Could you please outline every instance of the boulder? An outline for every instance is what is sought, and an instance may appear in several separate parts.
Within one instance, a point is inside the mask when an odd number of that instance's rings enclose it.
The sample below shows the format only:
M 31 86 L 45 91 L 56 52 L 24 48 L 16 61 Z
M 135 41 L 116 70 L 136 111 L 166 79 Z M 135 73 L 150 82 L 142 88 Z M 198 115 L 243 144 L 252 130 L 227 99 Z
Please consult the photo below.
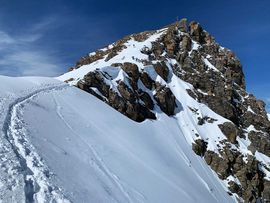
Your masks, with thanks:
M 159 76 L 160 76 L 166 81 L 168 81 L 169 70 L 165 62 L 163 61 L 161 62 L 159 62 L 153 65 L 155 70 Z
M 236 183 L 234 181 L 230 181 L 228 182 L 229 188 L 229 189 L 232 193 L 236 193 L 236 194 L 240 192 L 241 188 L 241 186 L 240 186 Z
M 193 144 L 192 142 L 192 148 L 195 153 L 199 156 L 204 156 L 205 153 L 207 149 L 207 145 L 208 143 L 201 139 L 197 139 Z
M 139 77 L 140 73 L 139 75 L 139 70 L 137 65 L 132 63 L 126 62 L 124 63 L 123 64 L 122 68 L 127 74 L 127 75 L 135 81 L 138 81 Z
M 202 28 L 200 24 L 194 21 L 192 21 L 191 23 L 190 21 L 189 28 L 189 33 L 192 38 L 193 39 L 198 42 L 203 44 L 204 42 L 205 33 L 204 33 Z
M 268 203 L 270 202 L 270 181 L 266 180 L 265 179 L 264 187 L 262 195 L 262 198 L 263 202 Z
M 250 150 L 254 153 L 257 151 L 262 153 L 270 157 L 270 141 L 269 137 L 266 137 L 263 133 L 254 131 L 251 131 L 248 133 L 248 137 L 251 142 L 250 146 L 247 148 Z
M 179 30 L 182 32 L 187 32 L 187 19 L 186 18 L 182 18 L 179 22 Z
M 224 180 L 224 179 L 228 177 L 228 162 L 221 157 L 216 153 L 212 151 L 206 151 L 204 157 L 205 160 L 208 165 L 217 173 L 220 178 Z
M 187 35 L 183 35 L 181 39 L 181 49 L 184 51 L 190 51 L 191 49 L 192 42 L 191 41 L 190 37 Z
M 151 91 L 155 82 L 151 79 L 151 78 L 146 72 L 142 72 L 140 75 L 140 79 L 146 88 L 150 89 Z
M 170 116 L 174 115 L 175 111 L 175 107 L 176 105 L 175 101 L 175 97 L 169 88 L 162 86 L 155 91 L 157 91 L 155 95 L 154 94 L 154 98 L 157 102 L 161 110 L 169 116 Z
M 152 48 L 151 50 L 154 54 L 157 59 L 160 59 L 163 52 L 165 48 L 164 49 L 164 45 L 158 42 L 152 42 Z
M 83 89 L 85 90 L 91 88 L 89 87 L 94 87 L 98 89 L 100 93 L 106 97 L 108 97 L 108 95 L 110 87 L 104 82 L 104 78 L 101 72 L 99 71 L 93 71 L 95 72 L 90 72 L 84 76 L 84 79 L 77 84 L 81 86 L 80 83 L 83 83 L 84 85 Z
M 120 81 L 117 87 L 118 90 L 123 98 L 131 102 L 135 102 L 136 98 L 136 96 L 134 92 L 122 81 Z
M 150 96 L 147 92 L 141 91 L 139 91 L 139 97 L 143 102 L 145 106 L 149 109 L 153 110 L 154 106 L 154 102 L 152 100 Z
M 232 123 L 230 122 L 226 122 L 222 124 L 220 124 L 218 125 L 223 134 L 226 136 L 229 141 L 229 142 L 234 143 L 236 143 L 236 138 L 238 134 L 238 130 L 236 126 Z

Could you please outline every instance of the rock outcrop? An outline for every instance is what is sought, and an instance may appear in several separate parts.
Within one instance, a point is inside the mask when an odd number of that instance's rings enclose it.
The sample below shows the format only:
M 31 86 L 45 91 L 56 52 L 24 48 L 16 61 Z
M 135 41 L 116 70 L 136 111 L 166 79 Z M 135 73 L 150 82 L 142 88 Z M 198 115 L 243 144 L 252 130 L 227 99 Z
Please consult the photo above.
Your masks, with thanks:
M 195 139 L 192 148 L 196 154 L 202 157 L 205 161 L 218 175 L 221 180 L 226 181 L 230 195 L 234 195 L 240 202 L 254 202 L 259 201 L 270 202 L 270 182 L 266 177 L 270 170 L 270 166 L 262 162 L 256 154 L 260 153 L 270 157 L 270 123 L 267 116 L 264 102 L 256 99 L 253 95 L 246 92 L 245 79 L 240 61 L 231 50 L 221 47 L 209 33 L 203 29 L 199 23 L 192 21 L 187 26 L 187 19 L 172 24 L 159 31 L 150 31 L 128 36 L 105 48 L 80 59 L 72 70 L 77 69 L 84 65 L 93 64 L 98 67 L 99 60 L 103 60 L 110 68 L 92 70 L 76 83 L 76 86 L 96 96 L 123 114 L 132 119 L 139 122 L 149 119 L 155 119 L 159 109 L 169 116 L 175 115 L 178 103 L 174 94 L 168 85 L 172 79 L 172 74 L 193 86 L 187 90 L 188 94 L 198 102 L 206 104 L 210 109 L 226 119 L 226 122 L 217 124 L 220 131 L 226 138 L 219 141 L 217 150 L 211 150 L 208 143 L 212 140 L 205 140 L 201 138 Z M 136 49 L 136 44 L 148 41 L 144 46 L 139 45 L 136 53 L 142 57 L 126 55 L 121 58 L 117 57 L 120 52 L 131 47 Z M 198 126 L 202 126 L 217 122 L 216 119 L 205 116 L 198 116 Z M 245 142 L 250 144 L 244 153 L 241 147 Z M 156 35 L 159 35 L 151 41 L 147 40 Z M 197 114 L 196 109 L 190 109 L 193 113 Z M 72 78 L 66 82 L 77 81 Z M 138 67 L 138 63 L 143 65 Z

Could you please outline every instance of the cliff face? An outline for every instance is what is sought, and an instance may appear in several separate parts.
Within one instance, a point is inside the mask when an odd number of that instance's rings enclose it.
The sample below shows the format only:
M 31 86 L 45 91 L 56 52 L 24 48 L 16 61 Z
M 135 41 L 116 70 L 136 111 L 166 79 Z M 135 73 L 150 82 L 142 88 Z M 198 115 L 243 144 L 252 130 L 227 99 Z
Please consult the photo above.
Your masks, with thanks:
M 209 166 L 213 169 L 228 188 L 230 194 L 235 196 L 239 202 L 256 202 L 256 200 L 270 201 L 270 125 L 263 101 L 257 99 L 245 90 L 245 79 L 240 61 L 232 51 L 220 46 L 210 34 L 204 30 L 198 22 L 191 22 L 187 27 L 186 18 L 156 31 L 148 31 L 128 36 L 102 49 L 81 58 L 71 70 L 59 78 L 94 95 L 134 121 L 141 122 L 147 119 L 157 119 L 159 113 L 164 113 L 173 118 L 177 118 L 186 111 L 192 117 L 197 129 L 208 129 L 197 131 L 192 138 L 191 146 L 196 154 L 202 157 Z M 205 104 L 213 111 L 224 118 L 224 121 L 204 114 L 200 108 L 200 104 Z M 208 125 L 217 125 L 220 135 L 217 140 L 206 135 L 213 133 Z M 179 89 L 175 88 L 176 80 L 186 81 L 185 85 Z M 189 105 L 185 95 L 197 102 L 195 106 Z M 224 135 L 224 139 L 218 139 Z

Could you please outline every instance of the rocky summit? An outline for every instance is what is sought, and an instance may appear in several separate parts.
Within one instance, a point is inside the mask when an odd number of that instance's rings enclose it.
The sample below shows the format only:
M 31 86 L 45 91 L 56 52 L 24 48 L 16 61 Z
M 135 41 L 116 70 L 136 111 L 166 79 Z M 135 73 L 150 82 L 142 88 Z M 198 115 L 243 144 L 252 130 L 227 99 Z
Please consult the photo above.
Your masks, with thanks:
M 246 91 L 245 79 L 241 63 L 232 51 L 219 45 L 211 35 L 198 23 L 193 21 L 188 23 L 186 18 L 158 30 L 129 35 L 106 47 L 81 58 L 71 70 L 59 78 L 95 96 L 126 116 L 137 122 L 142 122 L 147 119 L 156 120 L 159 114 L 166 114 L 174 123 L 174 118 L 184 118 L 189 117 L 197 130 L 190 129 L 186 134 L 191 134 L 192 139 L 190 143 L 193 151 L 205 161 L 217 175 L 229 194 L 239 202 L 270 202 L 270 125 L 265 108 L 265 103 Z M 203 105 L 215 114 L 204 114 L 200 108 Z M 178 80 L 183 81 L 182 86 L 177 89 L 175 85 Z M 218 131 L 211 131 L 212 126 L 217 127 Z M 194 101 L 197 105 L 193 105 L 189 101 Z

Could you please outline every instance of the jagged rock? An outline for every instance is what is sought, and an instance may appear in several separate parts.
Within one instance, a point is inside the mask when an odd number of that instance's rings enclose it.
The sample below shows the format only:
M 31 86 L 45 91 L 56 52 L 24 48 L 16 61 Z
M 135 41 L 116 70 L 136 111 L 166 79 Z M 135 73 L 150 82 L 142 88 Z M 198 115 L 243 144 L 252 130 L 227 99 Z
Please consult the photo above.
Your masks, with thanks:
M 117 110 L 130 118 L 136 121 L 140 122 L 148 118 L 151 119 L 156 119 L 155 114 L 151 111 L 154 105 L 152 100 L 150 96 L 145 92 L 139 92 L 141 93 L 134 92 L 134 89 L 138 89 L 133 86 L 134 79 L 129 81 L 132 88 L 131 88 L 126 84 L 122 81 L 119 81 L 117 88 L 121 95 L 111 89 L 109 85 L 108 86 L 104 80 L 104 78 L 108 76 L 100 71 L 93 71 L 95 72 L 90 72 L 86 75 L 85 75 L 84 79 L 78 82 L 77 85 L 79 88 L 84 90 L 92 94 L 97 97 L 103 101 L 106 101 L 106 97 L 109 105 L 110 105 Z M 126 71 L 134 78 L 139 77 L 133 72 L 137 73 L 135 68 L 135 71 L 131 68 L 132 72 Z M 104 97 L 98 94 L 90 88 L 96 88 Z M 145 106 L 141 105 L 137 99 L 138 97 L 144 102 Z M 127 64 L 129 67 L 134 67 L 133 64 Z
M 143 69 L 139 70 L 134 61 L 140 62 L 148 68 L 153 66 L 158 75 L 168 82 L 169 70 L 166 64 L 170 64 L 176 76 L 191 84 L 193 88 L 187 90 L 188 94 L 199 102 L 204 103 L 216 113 L 231 121 L 218 126 L 227 138 L 219 143 L 218 152 L 208 151 L 205 141 L 197 140 L 192 145 L 194 152 L 203 157 L 206 162 L 218 175 L 222 180 L 231 175 L 239 180 L 240 184 L 230 181 L 229 186 L 230 192 L 238 195 L 239 201 L 254 202 L 257 197 L 261 197 L 265 202 L 269 200 L 270 182 L 264 179 L 265 175 L 260 169 L 258 161 L 254 155 L 247 157 L 239 152 L 239 144 L 236 140 L 237 137 L 250 140 L 251 142 L 248 148 L 253 154 L 258 151 L 270 157 L 270 124 L 265 109 L 265 104 L 246 92 L 245 79 L 240 61 L 231 50 L 221 47 L 210 34 L 203 30 L 200 24 L 196 22 L 191 22 L 187 30 L 185 18 L 180 21 L 167 26 L 167 30 L 155 41 L 151 43 L 151 48 L 146 46 L 139 51 L 146 55 L 145 59 L 140 60 L 133 56 L 131 63 L 123 63 L 120 59 L 119 63 L 108 64 L 117 68 L 121 67 L 128 74 L 128 80 L 119 81 L 118 89 L 119 93 L 112 89 L 105 81 L 110 80 L 102 71 L 91 72 L 77 83 L 78 87 L 98 97 L 126 116 L 136 121 L 140 122 L 148 118 L 155 119 L 155 112 L 152 112 L 155 104 L 154 99 L 162 111 L 169 115 L 174 115 L 176 104 L 175 97 L 169 88 L 153 80 Z M 125 48 L 125 42 L 130 39 L 142 42 L 156 31 L 151 31 L 128 36 L 108 47 L 80 59 L 75 68 L 94 62 L 107 56 L 107 62 Z M 198 124 L 202 125 L 207 122 L 212 123 L 216 121 L 208 117 L 204 117 L 197 114 Z M 246 131 L 251 125 L 255 127 L 255 131 Z
M 73 67 L 70 67 L 68 70 L 68 72 L 72 71 L 76 68 Z
M 184 69 L 183 70 L 190 72 L 194 72 L 194 66 L 192 61 L 191 58 L 188 57 L 188 55 L 189 55 L 187 51 L 185 51 L 183 52 L 178 54 L 177 57 L 177 61 L 182 65 L 180 66 Z M 177 74 L 177 71 L 174 72 Z M 175 70 L 177 70 L 176 68 Z
M 146 117 L 147 118 L 152 119 L 156 119 L 155 115 L 150 111 L 146 108 L 145 108 L 141 105 L 137 103 L 133 104 L 129 102 L 127 102 L 127 108 L 125 112 L 124 113 L 133 120 L 140 122 L 144 121 Z
M 120 81 L 117 87 L 118 90 L 123 98 L 131 102 L 135 102 L 136 98 L 134 92 L 122 81 Z
M 146 47 L 144 47 L 140 50 L 141 52 L 142 53 L 147 55 L 151 55 L 152 54 L 152 50 L 148 47 L 144 46 Z
M 139 72 L 138 67 L 137 65 L 132 63 L 127 62 L 123 64 L 122 69 L 127 73 L 129 77 L 133 79 L 135 81 L 137 81 L 139 78 L 139 74 L 140 76 Z
M 212 151 L 206 151 L 204 158 L 207 164 L 210 165 L 212 162 L 212 158 L 215 153 Z
M 208 33 L 206 31 L 205 36 L 205 38 L 204 39 L 206 43 L 207 47 L 208 46 L 214 45 L 213 44 L 215 40 L 214 37 L 213 37 Z
M 110 49 L 107 49 L 107 51 L 105 53 L 109 55 L 106 57 L 105 61 L 109 61 L 111 59 L 115 56 L 126 47 L 124 44 L 126 42 L 130 39 L 132 38 L 129 36 L 124 37 L 123 39 L 119 40 L 112 45 L 114 46 Z
M 165 62 L 159 62 L 153 65 L 155 70 L 159 76 L 160 76 L 166 81 L 168 81 L 169 70 Z
M 94 71 L 96 72 L 90 72 L 86 75 L 85 76 L 83 80 L 83 87 L 80 89 L 86 90 L 90 88 L 90 87 L 94 87 L 98 89 L 100 93 L 104 95 L 106 97 L 108 97 L 109 90 L 110 88 L 104 81 L 102 73 L 98 71 Z M 78 86 L 79 84 L 81 86 L 79 82 Z
M 121 63 L 112 63 L 111 66 L 114 67 L 122 67 L 124 65 Z
M 177 50 L 178 44 L 178 40 L 180 40 L 176 38 L 174 34 L 175 30 L 175 25 L 174 25 L 170 27 L 169 26 L 168 31 L 164 37 L 163 44 L 164 42 L 165 48 L 167 52 L 170 57 L 173 57 Z
M 163 44 L 156 42 L 152 42 L 152 50 L 151 50 L 154 54 L 157 59 L 160 59 L 162 54 L 164 50 L 165 49 Z
M 174 115 L 175 108 L 176 104 L 175 101 L 175 97 L 169 88 L 165 87 L 166 86 L 161 86 L 155 91 L 157 91 L 154 97 L 158 104 L 161 110 L 169 116 Z
M 65 82 L 67 83 L 75 80 L 74 78 L 70 78 L 64 81 Z
M 115 92 L 114 91 L 110 89 L 109 91 L 108 102 L 112 107 L 122 113 L 125 113 L 127 108 L 126 105 L 126 101 Z
M 76 63 L 75 68 L 76 69 L 84 65 L 86 65 L 94 62 L 98 60 L 103 58 L 106 54 L 106 52 L 99 50 L 95 52 L 96 53 L 92 55 L 88 55 L 83 57 Z
M 227 138 L 231 143 L 235 143 L 236 142 L 236 138 L 238 133 L 238 130 L 233 123 L 229 122 L 225 122 L 225 123 L 218 125 L 222 132 Z
M 251 143 L 249 147 L 250 151 L 251 150 L 254 154 L 256 150 L 260 152 L 265 154 L 270 157 L 270 141 L 269 137 L 264 137 L 266 136 L 259 132 L 251 131 L 250 133 L 249 131 L 248 138 L 250 139 Z
M 140 79 L 144 85 L 146 87 L 151 90 L 153 88 L 154 82 L 151 78 L 146 72 L 142 72 L 140 75 Z
M 217 172 L 218 176 L 222 179 L 223 179 L 227 178 L 229 174 L 228 173 L 228 162 L 222 158 L 217 154 L 214 152 L 210 151 L 206 151 L 204 157 L 206 162 L 213 170 Z
M 203 141 L 205 140 L 199 139 L 194 141 L 196 142 L 194 143 L 192 143 L 192 148 L 195 153 L 200 156 L 204 156 L 205 153 L 207 149 L 207 142 Z
M 184 18 L 180 20 L 179 23 L 179 30 L 182 32 L 187 32 L 187 20 L 188 19 Z
M 111 90 L 110 91 L 109 96 L 108 101 L 109 99 L 109 104 L 114 108 L 128 117 L 133 120 L 140 122 L 144 121 L 147 118 L 152 119 L 156 119 L 155 114 L 153 113 L 147 108 L 138 103 L 129 101 L 127 101 L 122 97 L 120 96 L 115 92 Z
M 153 110 L 154 106 L 154 103 L 151 98 L 149 94 L 145 92 L 141 91 L 139 93 L 140 100 L 141 99 L 147 108 Z
M 192 21 L 189 25 L 189 31 L 192 38 L 193 39 L 196 41 L 198 41 L 200 43 L 204 43 L 204 41 L 205 33 L 204 33 L 202 28 L 199 23 L 198 23 L 194 21 Z
M 136 41 L 141 42 L 145 41 L 148 37 L 149 35 L 153 33 L 154 32 L 148 31 L 144 31 L 146 32 L 142 32 L 137 34 L 133 34 L 132 36 Z
M 212 123 L 218 120 L 216 120 L 216 119 L 208 117 L 209 116 L 206 116 L 202 117 L 198 117 L 198 125 L 202 125 L 206 123 L 204 122 Z
M 135 79 L 129 78 L 128 79 L 128 83 L 131 87 L 134 92 L 136 92 L 138 89 L 138 81 L 133 80 Z
M 229 190 L 233 193 L 238 193 L 241 189 L 241 187 L 236 183 L 232 181 L 230 181 L 228 182 L 229 188 Z
M 190 51 L 191 49 L 191 43 L 192 45 L 190 37 L 188 35 L 184 35 L 182 36 L 181 47 L 183 51 Z
M 241 156 L 237 156 L 234 161 L 233 167 L 233 171 L 235 172 L 240 171 L 243 167 L 244 166 L 243 155 L 239 155 Z
M 264 186 L 262 197 L 263 202 L 268 203 L 270 203 L 270 181 L 266 180 L 265 179 Z

